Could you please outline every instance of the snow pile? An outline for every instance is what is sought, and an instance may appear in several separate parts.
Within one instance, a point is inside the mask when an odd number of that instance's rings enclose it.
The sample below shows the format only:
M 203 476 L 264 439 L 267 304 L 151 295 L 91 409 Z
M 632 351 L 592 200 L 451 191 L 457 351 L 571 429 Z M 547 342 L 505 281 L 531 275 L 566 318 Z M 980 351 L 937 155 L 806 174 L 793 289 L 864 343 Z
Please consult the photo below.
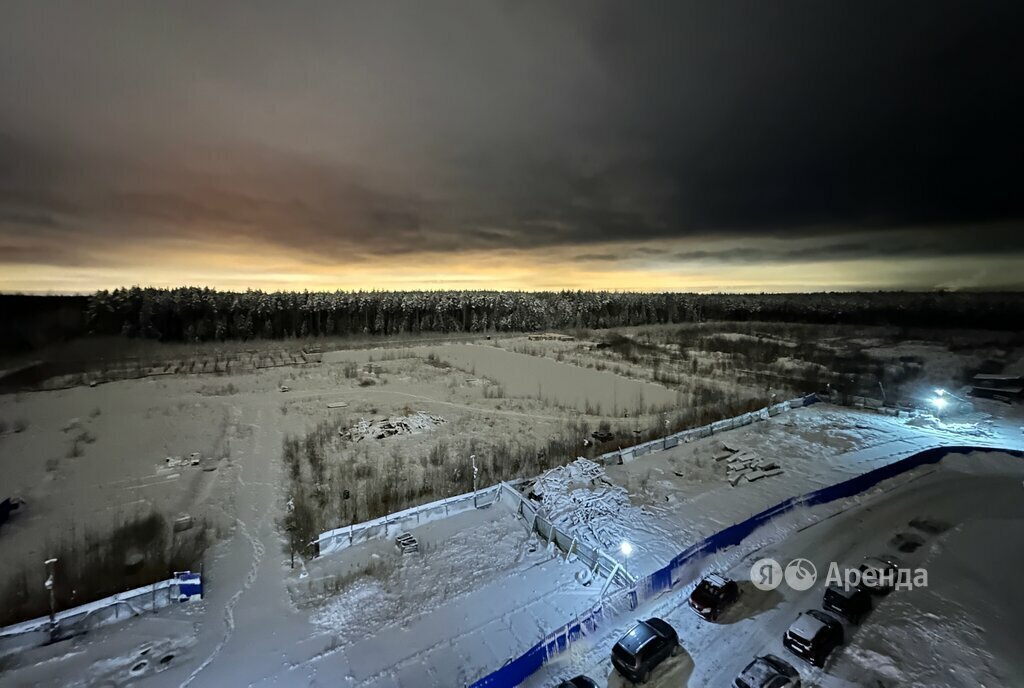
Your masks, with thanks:
M 906 421 L 906 425 L 923 429 L 974 437 L 993 437 L 994 433 L 991 428 L 985 425 L 983 420 L 976 418 L 979 414 L 971 414 L 971 417 L 965 418 L 960 422 L 945 421 L 933 415 L 927 414 L 920 414 Z
M 360 441 L 364 439 L 379 439 L 404 434 L 414 434 L 431 431 L 437 426 L 446 423 L 445 419 L 439 416 L 435 416 L 422 412 L 418 412 L 405 416 L 401 416 L 372 421 L 362 419 L 354 426 L 340 432 L 341 436 L 348 440 Z
M 570 464 L 547 471 L 537 479 L 531 491 L 531 497 L 541 501 L 540 515 L 565 532 L 590 545 L 604 548 L 615 547 L 646 514 L 643 510 L 632 505 L 628 493 L 624 488 L 614 485 L 606 479 L 603 466 L 583 458 L 579 458 Z

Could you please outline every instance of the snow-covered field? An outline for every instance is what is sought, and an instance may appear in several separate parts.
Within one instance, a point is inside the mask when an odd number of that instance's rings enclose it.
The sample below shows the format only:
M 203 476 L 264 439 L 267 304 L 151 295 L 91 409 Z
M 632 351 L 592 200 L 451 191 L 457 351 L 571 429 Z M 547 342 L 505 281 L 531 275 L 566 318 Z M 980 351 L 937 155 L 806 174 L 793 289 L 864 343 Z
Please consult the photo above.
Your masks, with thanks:
M 582 586 L 575 575 L 581 568 L 540 545 L 505 502 L 415 528 L 421 552 L 402 557 L 389 540 L 364 543 L 291 570 L 280 522 L 284 512 L 286 479 L 280 459 L 282 438 L 332 414 L 381 417 L 406 415 L 405 406 L 447 419 L 432 431 L 364 441 L 420 449 L 437 436 L 524 434 L 537 439 L 585 411 L 557 406 L 599 402 L 610 412 L 640 384 L 647 406 L 662 402 L 648 383 L 550 361 L 488 347 L 460 345 L 450 353 L 471 371 L 424 366 L 421 358 L 383 357 L 379 351 L 327 353 L 323 366 L 266 371 L 230 377 L 170 377 L 0 398 L 0 413 L 29 419 L 26 431 L 0 439 L 0 465 L 31 502 L 27 517 L 3 526 L 2 541 L 18 558 L 38 559 L 45 533 L 85 513 L 84 522 L 102 522 L 105 507 L 143 500 L 165 509 L 192 511 L 211 518 L 222 535 L 206 562 L 207 599 L 1 661 L 3 685 L 308 686 L 387 687 L 462 686 L 492 671 L 597 602 L 598 585 Z M 600 488 L 619 508 L 595 510 L 587 525 L 614 556 L 617 539 L 632 543 L 627 569 L 636 576 L 656 570 L 690 543 L 774 504 L 943 443 L 1022 447 L 1021 419 L 1014 408 L 995 403 L 961 422 L 900 419 L 820 404 L 606 469 Z M 987 471 L 976 476 L 945 461 L 935 477 L 895 481 L 879 490 L 877 508 L 851 500 L 848 512 L 822 523 L 842 524 L 843 543 L 825 525 L 792 532 L 830 513 L 804 510 L 706 565 L 742 571 L 748 547 L 780 547 L 785 553 L 836 541 L 835 555 L 856 557 L 887 543 L 889 525 L 928 511 L 916 490 L 923 485 L 940 506 L 950 492 L 947 521 L 968 508 L 996 508 L 978 492 L 999 482 L 1022 490 L 1019 476 L 1007 482 Z M 679 660 L 662 684 L 720 685 L 789 622 L 789 599 L 746 597 L 739 619 L 711 627 L 680 607 L 685 592 L 678 591 L 650 605 L 678 625 L 694 662 Z M 978 609 L 974 624 L 946 628 L 921 622 L 939 638 L 984 637 L 984 656 L 977 641 L 968 645 L 994 685 L 1017 676 L 994 638 L 1001 629 L 982 630 L 987 601 L 959 596 L 955 584 L 944 587 L 937 574 L 946 568 L 984 576 L 972 566 L 979 528 L 1004 529 L 966 524 L 919 551 L 936 568 L 934 597 L 887 599 L 901 620 L 917 608 L 939 615 L 951 601 Z M 876 643 L 871 627 L 887 619 L 883 605 L 828 670 L 840 680 L 870 666 L 886 681 L 928 681 L 891 673 L 897 670 L 933 676 L 900 655 L 916 638 L 912 624 Z M 577 668 L 607 678 L 607 650 L 628 619 L 622 617 L 543 670 L 529 685 L 543 686 Z M 723 445 L 777 463 L 783 473 L 731 486 L 725 460 L 715 460 Z M 346 364 L 373 358 L 381 368 L 377 384 L 365 388 L 340 372 Z M 214 472 L 185 466 L 161 474 L 164 458 L 194 452 L 216 461 Z M 73 436 L 61 429 L 72 419 L 95 436 L 79 457 L 63 457 Z M 477 375 L 491 365 L 509 396 L 486 398 Z M 553 390 L 575 384 L 581 374 L 595 387 L 582 398 Z M 980 567 L 1003 570 L 1011 564 L 1012 547 Z M 970 497 L 945 488 L 976 481 Z M 522 380 L 527 396 L 512 395 L 512 380 Z M 48 472 L 46 457 L 63 456 Z M 859 513 L 868 525 L 861 529 L 851 514 Z M 559 525 L 573 527 L 572 510 Z

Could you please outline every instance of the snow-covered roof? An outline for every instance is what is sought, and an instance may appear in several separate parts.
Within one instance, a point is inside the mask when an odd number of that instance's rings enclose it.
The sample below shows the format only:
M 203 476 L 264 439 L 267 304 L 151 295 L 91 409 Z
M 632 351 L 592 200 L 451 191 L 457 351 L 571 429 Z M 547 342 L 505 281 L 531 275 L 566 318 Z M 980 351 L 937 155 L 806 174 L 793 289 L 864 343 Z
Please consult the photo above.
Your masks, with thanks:
M 706 576 L 705 580 L 713 586 L 717 588 L 724 588 L 728 582 L 725 578 L 715 572 Z
M 812 640 L 825 625 L 823 621 L 804 611 L 792 624 L 789 629 L 790 633 L 806 640 Z
M 973 379 L 977 381 L 994 382 L 1003 382 L 1018 383 L 1022 380 L 1021 376 L 993 374 L 976 374 Z
M 880 557 L 866 557 L 861 565 L 881 572 L 894 567 L 892 563 Z
M 1024 391 L 1024 387 L 1020 386 L 996 386 L 975 384 L 973 387 L 974 392 L 982 391 L 1007 394 L 1019 395 Z
M 754 687 L 758 687 L 766 685 L 770 679 L 779 675 L 779 671 L 767 660 L 763 657 L 757 657 L 746 667 L 740 676 L 747 684 Z

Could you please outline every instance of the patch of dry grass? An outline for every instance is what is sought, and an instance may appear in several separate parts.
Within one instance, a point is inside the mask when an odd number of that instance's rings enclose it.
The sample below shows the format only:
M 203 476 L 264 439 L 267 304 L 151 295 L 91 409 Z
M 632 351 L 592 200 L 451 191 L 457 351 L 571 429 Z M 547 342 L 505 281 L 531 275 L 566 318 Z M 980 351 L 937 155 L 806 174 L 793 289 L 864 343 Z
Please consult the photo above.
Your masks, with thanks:
M 198 568 L 208 543 L 208 526 L 204 521 L 181 533 L 174 534 L 162 514 L 151 512 L 133 517 L 109 532 L 78 533 L 71 526 L 60 541 L 48 544 L 44 549 L 46 556 L 56 558 L 54 585 L 57 611 L 66 609 L 168 578 L 177 570 Z M 41 560 L 38 564 L 21 566 L 0 589 L 0 626 L 43 616 L 49 613 L 49 594 L 43 584 L 47 573 Z

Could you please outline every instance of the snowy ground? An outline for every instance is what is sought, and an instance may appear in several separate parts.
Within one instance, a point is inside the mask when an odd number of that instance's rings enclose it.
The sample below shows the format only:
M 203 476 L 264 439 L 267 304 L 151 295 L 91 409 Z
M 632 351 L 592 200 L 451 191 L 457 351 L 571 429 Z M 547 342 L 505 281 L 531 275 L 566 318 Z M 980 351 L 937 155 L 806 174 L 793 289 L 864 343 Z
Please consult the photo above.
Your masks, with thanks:
M 394 416 L 409 402 L 449 419 L 437 432 L 541 432 L 565 421 L 566 412 L 546 406 L 541 399 L 488 399 L 457 370 L 422 378 L 410 362 L 381 361 L 391 383 L 363 389 L 326 363 L 323 369 L 281 370 L 234 377 L 145 380 L 1 399 L 4 416 L 25 416 L 31 422 L 23 434 L 2 438 L 0 460 L 19 483 L 34 489 L 30 519 L 5 525 L 3 537 L 34 558 L 32 531 L 45 520 L 54 524 L 157 491 L 168 508 L 197 509 L 215 519 L 225 537 L 212 551 L 205 568 L 207 599 L 4 661 L 4 686 L 123 685 L 141 680 L 146 686 L 457 686 L 493 670 L 593 603 L 596 591 L 575 582 L 575 568 L 532 548 L 524 527 L 501 505 L 424 526 L 414 531 L 424 545 L 422 556 L 383 562 L 398 555 L 393 548 L 370 544 L 309 567 L 307 579 L 290 570 L 278 521 L 283 513 L 285 478 L 280 460 L 282 436 L 332 412 L 326 404 L 346 400 L 353 415 L 364 405 Z M 616 524 L 635 546 L 628 570 L 640 575 L 658 567 L 695 540 L 788 497 L 864 472 L 935 444 L 1020 445 L 1022 420 L 974 421 L 954 427 L 930 421 L 922 425 L 863 412 L 818 405 L 608 470 L 608 479 L 628 492 L 635 518 Z M 167 454 L 181 455 L 207 446 L 223 460 L 197 487 L 180 476 L 174 488 L 121 486 L 115 480 L 151 476 Z M 712 455 L 723 440 L 781 463 L 783 475 L 731 487 Z M 69 440 L 60 427 L 76 416 L 98 437 L 81 456 L 63 460 L 53 479 L 44 479 L 46 456 L 62 454 Z M 353 577 L 334 597 L 315 603 L 308 584 L 325 584 L 331 576 Z M 600 665 L 610 645 L 595 645 L 590 656 L 582 649 L 567 659 L 584 668 Z M 706 663 L 694 644 L 694 667 L 677 663 L 675 686 L 689 673 L 700 677 Z M 168 662 L 130 672 L 149 653 L 175 654 Z M 88 489 L 81 501 L 67 506 L 61 497 L 81 485 Z M 623 404 L 614 384 L 603 392 L 613 404 Z M 167 642 L 142 655 L 147 637 Z M 237 389 L 222 395 L 214 387 L 229 382 Z M 866 643 L 862 657 L 885 650 Z M 338 362 L 370 354 L 346 352 Z M 176 423 L 176 411 L 188 409 L 184 423 Z M 532 685 L 544 685 L 556 675 L 548 673 Z M 417 435 L 384 441 L 415 442 Z M 105 469 L 104 457 L 121 462 Z
M 676 628 L 690 659 L 676 659 L 653 675 L 650 686 L 727 686 L 755 655 L 771 653 L 787 659 L 801 671 L 805 683 L 812 686 L 938 687 L 1022 685 L 1024 662 L 1019 653 L 1015 629 L 1024 604 L 1024 596 L 1016 582 L 1024 560 L 1021 548 L 1007 545 L 1024 539 L 1023 461 L 1007 454 L 950 455 L 936 466 L 926 466 L 882 484 L 868 494 L 788 516 L 785 528 L 761 529 L 738 546 L 704 563 L 693 579 L 711 571 L 723 571 L 741 583 L 743 597 L 718 623 L 707 623 L 691 612 L 685 603 L 692 584 L 645 604 L 630 617 L 609 625 L 534 676 L 526 686 L 549 686 L 556 678 L 586 673 L 608 687 L 628 685 L 612 670 L 607 654 L 634 617 L 662 616 Z M 928 569 L 929 586 L 882 597 L 861 627 L 846 626 L 847 644 L 834 654 L 822 672 L 787 653 L 780 642 L 784 631 L 802 610 L 820 608 L 827 565 L 856 566 L 863 556 L 895 552 L 906 567 Z M 750 585 L 750 565 L 764 556 L 786 563 L 798 556 L 812 560 L 819 572 L 818 584 L 803 593 L 784 586 L 766 593 Z M 949 528 L 943 533 L 924 536 L 925 544 L 914 553 L 897 553 L 891 541 L 898 534 L 914 530 L 908 522 L 923 518 L 944 522 Z
M 729 432 L 642 457 L 623 465 L 607 467 L 607 479 L 628 491 L 633 507 L 613 510 L 589 519 L 575 531 L 582 541 L 592 539 L 594 531 L 602 534 L 606 550 L 617 549 L 620 539 L 628 539 L 633 551 L 627 563 L 631 573 L 642 576 L 661 568 L 690 544 L 789 498 L 833 484 L 934 446 L 962 444 L 1014 448 L 1024 442 L 1019 423 L 1010 419 L 994 420 L 977 413 L 973 422 L 943 422 L 933 418 L 897 418 L 822 404 L 816 404 Z M 778 463 L 784 473 L 752 482 L 742 480 L 734 487 L 727 480 L 727 460 L 715 461 L 723 445 Z M 571 534 L 577 526 L 568 519 L 561 519 L 558 525 Z M 991 410 L 1005 412 L 1010 406 Z M 607 490 L 601 484 L 594 490 Z
M 505 500 L 485 510 L 471 511 L 410 530 L 419 542 L 420 553 L 402 556 L 390 541 L 376 541 L 355 546 L 309 565 L 310 577 L 293 587 L 302 607 L 310 609 L 312 623 L 333 635 L 335 646 L 331 656 L 317 658 L 318 673 L 347 670 L 348 685 L 461 686 L 513 658 L 519 649 L 534 644 L 550 629 L 597 603 L 598 587 L 581 587 L 573 577 L 583 567 L 565 563 L 542 546 Z M 318 590 L 335 575 L 345 576 L 372 561 L 373 573 L 356 579 L 337 593 L 318 600 L 303 589 Z

